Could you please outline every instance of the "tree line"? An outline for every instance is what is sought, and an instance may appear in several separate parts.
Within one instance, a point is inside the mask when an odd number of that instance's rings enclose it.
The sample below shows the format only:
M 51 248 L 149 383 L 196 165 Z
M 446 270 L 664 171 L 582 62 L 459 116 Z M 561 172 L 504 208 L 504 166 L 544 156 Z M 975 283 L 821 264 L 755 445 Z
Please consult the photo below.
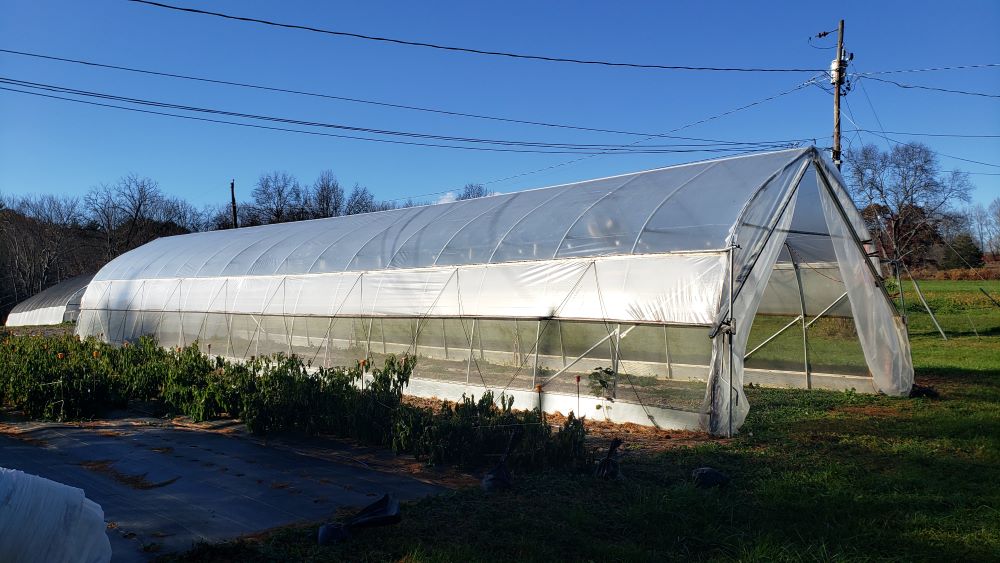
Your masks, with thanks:
M 866 145 L 846 153 L 846 178 L 855 201 L 884 259 L 904 264 L 908 267 L 948 269 L 983 266 L 985 257 L 1000 262 L 1000 196 L 986 206 L 979 203 L 970 205 L 973 186 L 966 172 L 943 170 L 934 152 L 921 143 L 895 144 L 889 151 L 883 151 L 874 145 Z
M 0 197 L 0 267 L 4 278 L 0 286 L 0 319 L 4 319 L 14 305 L 58 282 L 80 274 L 93 273 L 117 256 L 160 237 L 203 231 L 233 228 L 232 211 L 230 203 L 198 207 L 183 199 L 167 194 L 156 180 L 136 174 L 129 174 L 114 182 L 93 187 L 83 197 L 39 194 Z M 424 204 L 408 200 L 401 202 L 378 199 L 370 189 L 358 183 L 346 191 L 331 170 L 325 170 L 311 183 L 303 183 L 287 172 L 274 171 L 261 174 L 247 199 L 237 204 L 237 220 L 240 227 L 359 214 Z M 468 199 L 492 195 L 483 185 L 469 183 L 453 199 Z

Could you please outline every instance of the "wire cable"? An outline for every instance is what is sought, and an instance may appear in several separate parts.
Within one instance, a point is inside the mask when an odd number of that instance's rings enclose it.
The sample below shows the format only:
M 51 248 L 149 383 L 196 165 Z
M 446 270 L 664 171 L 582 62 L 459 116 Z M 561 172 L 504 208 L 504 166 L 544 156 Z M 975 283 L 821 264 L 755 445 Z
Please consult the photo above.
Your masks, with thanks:
M 335 138 L 404 145 L 490 152 L 524 153 L 539 154 L 586 154 L 579 151 L 555 150 L 539 150 L 474 146 L 465 146 L 374 138 L 305 130 L 231 121 L 163 112 L 78 99 L 11 88 L 0 86 L 0 91 L 6 91 L 114 109 L 198 121 L 267 130 L 295 133 Z M 707 149 L 703 151 L 677 151 L 680 152 L 726 152 L 725 149 Z M 455 190 L 450 190 L 431 194 L 424 194 L 410 197 L 422 197 L 426 195 L 438 195 L 447 193 Z M 637 152 L 619 153 L 620 154 L 649 154 Z M 400 201 L 410 198 L 400 198 L 392 201 Z
M 908 73 L 914 73 L 940 71 L 961 70 L 988 68 L 1000 67 L 1000 63 L 984 63 L 982 64 L 976 64 L 951 66 L 933 67 L 913 69 L 903 69 L 880 71 L 862 72 L 854 73 L 853 76 L 866 76 L 887 74 Z
M 69 94 L 166 109 L 203 113 L 301 126 L 327 128 L 372 134 L 436 140 L 443 141 L 564 150 L 564 154 L 582 151 L 607 151 L 612 154 L 616 152 L 656 152 L 662 150 L 685 152 L 697 152 L 696 149 L 705 148 L 719 149 L 723 152 L 733 148 L 744 150 L 748 147 L 770 146 L 774 143 L 748 142 L 740 145 L 688 144 L 660 145 L 651 146 L 649 151 L 639 151 L 629 145 L 612 145 L 561 143 L 553 143 L 461 137 L 402 131 L 387 130 L 262 115 L 162 102 L 83 90 L 48 84 L 24 81 L 0 76 L 0 83 L 16 86 L 64 94 Z M 800 140 L 790 140 L 779 143 L 795 142 Z
M 1000 164 L 991 163 L 969 159 L 948 154 L 928 148 L 929 151 L 940 156 L 953 159 L 976 164 L 993 167 L 1000 168 Z M 852 118 L 848 116 L 848 120 L 857 127 L 859 131 L 865 131 L 890 143 L 898 145 L 905 145 L 906 143 L 871 130 L 865 129 L 861 126 Z M 1000 173 L 972 172 L 962 172 L 967 174 L 984 175 L 1000 175 Z M 890 150 L 892 146 L 887 144 Z
M 790 89 L 721 113 L 686 124 L 667 131 L 666 133 L 673 133 L 715 120 L 762 104 L 806 88 L 815 81 L 817 77 L 813 78 Z M 529 171 L 481 183 L 485 185 L 490 185 L 539 173 L 574 164 L 601 154 L 594 154 Z M 648 137 L 632 144 L 636 144 L 652 139 Z M 814 143 L 816 139 L 811 139 Z
M 963 134 L 941 133 L 907 132 L 893 131 L 882 131 L 883 134 L 888 134 L 912 136 L 944 137 L 963 138 L 1000 138 L 1000 135 L 984 134 Z M 867 129 L 853 129 L 849 130 L 845 130 L 846 133 L 855 132 L 860 132 L 871 133 L 874 131 Z
M 917 89 L 940 92 L 990 98 L 1000 98 L 1000 94 L 993 94 L 978 92 L 950 89 L 920 85 L 902 83 L 892 80 L 881 78 L 874 76 L 860 76 L 857 81 L 863 82 L 865 80 L 872 80 L 894 85 L 900 88 L 907 89 Z
M 724 67 L 649 64 L 570 58 L 489 50 L 445 45 L 362 34 L 358 33 L 333 30 L 298 24 L 293 24 L 179 6 L 147 0 L 126 0 L 134 3 L 186 13 L 211 16 L 232 20 L 276 27 L 393 44 L 481 55 L 550 62 L 644 69 L 698 71 L 758 73 L 826 72 L 822 69 L 790 68 Z
M 686 140 L 724 143 L 729 142 L 723 140 L 677 136 L 663 134 L 591 127 L 537 121 L 463 112 L 343 96 L 242 82 L 217 79 L 130 67 L 21 51 L 0 48 L 0 53 L 22 56 L 134 73 L 222 85 L 304 96 L 407 110 L 453 116 L 544 127 L 613 134 L 636 136 L 659 137 Z

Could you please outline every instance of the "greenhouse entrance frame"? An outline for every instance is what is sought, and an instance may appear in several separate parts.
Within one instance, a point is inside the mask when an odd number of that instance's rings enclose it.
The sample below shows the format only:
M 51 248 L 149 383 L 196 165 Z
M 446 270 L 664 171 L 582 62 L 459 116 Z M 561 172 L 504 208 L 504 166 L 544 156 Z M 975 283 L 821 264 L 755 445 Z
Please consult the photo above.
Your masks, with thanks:
M 367 357 L 376 362 L 387 354 L 410 353 L 419 357 L 407 394 L 451 400 L 488 391 L 513 397 L 515 406 L 667 428 L 704 429 L 719 435 L 734 435 L 749 412 L 743 383 L 903 394 L 913 382 L 906 332 L 882 283 L 878 263 L 864 247 L 870 237 L 839 176 L 814 147 L 715 160 L 487 198 L 362 215 L 163 238 L 120 257 L 100 271 L 84 296 L 78 333 L 120 343 L 150 333 L 163 345 L 201 344 L 208 352 L 240 360 L 271 353 L 296 354 L 316 366 L 346 365 Z M 706 191 L 716 194 L 709 209 L 701 209 Z M 795 325 L 802 335 L 797 345 L 787 339 Z

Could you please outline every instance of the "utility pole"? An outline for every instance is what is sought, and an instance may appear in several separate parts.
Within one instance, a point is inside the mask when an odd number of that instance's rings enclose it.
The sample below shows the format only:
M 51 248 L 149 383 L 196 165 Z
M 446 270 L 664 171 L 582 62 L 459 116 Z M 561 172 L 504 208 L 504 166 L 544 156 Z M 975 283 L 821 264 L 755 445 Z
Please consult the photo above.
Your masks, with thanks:
M 235 180 L 233 179 L 230 186 L 231 190 L 231 203 L 232 221 L 232 225 L 234 229 L 238 227 L 237 214 L 237 206 L 235 194 Z
M 840 107 L 841 87 L 844 82 L 844 53 L 843 49 L 844 27 L 844 20 L 841 18 L 838 28 L 838 39 L 837 44 L 836 57 L 831 66 L 831 71 L 832 75 L 831 80 L 834 84 L 834 124 L 832 158 L 835 165 L 840 171 L 842 161 L 841 154 L 841 136 Z

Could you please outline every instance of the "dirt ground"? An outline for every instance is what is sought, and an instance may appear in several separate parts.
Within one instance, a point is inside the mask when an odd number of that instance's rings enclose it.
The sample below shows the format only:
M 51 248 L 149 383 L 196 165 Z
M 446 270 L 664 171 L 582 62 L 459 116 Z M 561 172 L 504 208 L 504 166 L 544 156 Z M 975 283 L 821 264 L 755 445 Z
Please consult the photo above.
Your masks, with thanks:
M 635 453 L 651 454 L 675 448 L 697 445 L 710 442 L 725 443 L 729 440 L 712 437 L 708 433 L 683 430 L 665 430 L 652 427 L 629 423 L 620 424 L 596 420 L 586 420 L 587 438 L 588 445 L 600 449 L 606 448 L 615 437 L 623 440 L 623 449 Z M 436 410 L 449 401 L 405 396 L 404 402 L 412 405 Z M 560 413 L 545 414 L 547 422 L 558 428 L 564 424 L 566 417 Z

